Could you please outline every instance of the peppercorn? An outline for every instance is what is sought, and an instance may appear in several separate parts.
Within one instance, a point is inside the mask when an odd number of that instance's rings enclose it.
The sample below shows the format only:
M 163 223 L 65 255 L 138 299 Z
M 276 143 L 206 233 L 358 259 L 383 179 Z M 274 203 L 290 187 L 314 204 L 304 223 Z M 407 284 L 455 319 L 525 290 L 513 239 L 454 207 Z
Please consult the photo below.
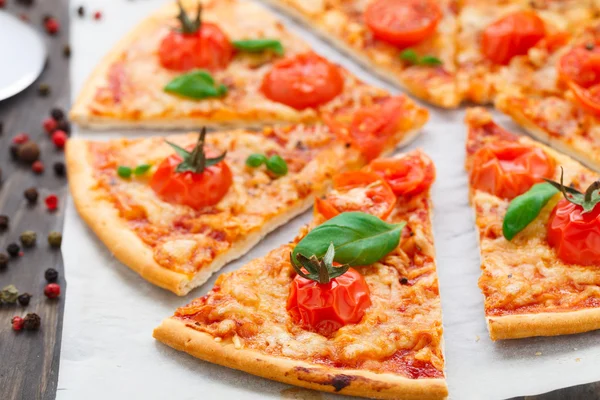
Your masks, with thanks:
M 63 55 L 65 58 L 69 58 L 71 55 L 71 48 L 68 44 L 63 47 Z
M 24 231 L 20 236 L 20 240 L 23 245 L 25 248 L 29 248 L 33 247 L 36 243 L 36 241 L 37 237 L 36 232 L 32 231 L 28 230 L 30 231 Z
M 41 319 L 38 314 L 33 313 L 29 313 L 25 316 L 24 321 L 24 329 L 27 330 L 37 330 L 40 328 L 41 324 Z
M 6 286 L 0 291 L 0 300 L 5 303 L 12 304 L 16 304 L 19 293 L 17 289 L 13 284 Z
M 23 132 L 21 132 L 14 136 L 12 140 L 13 143 L 19 145 L 26 143 L 30 139 L 28 134 Z
M 51 247 L 55 248 L 59 248 L 61 247 L 62 239 L 62 234 L 59 232 L 53 231 L 49 233 L 48 238 L 48 242 Z
M 85 15 L 85 8 L 83 6 L 79 6 L 77 9 L 77 12 L 80 17 L 86 16 Z
M 14 316 L 11 320 L 12 328 L 13 330 L 18 331 L 22 330 L 24 326 L 24 319 L 18 316 Z
M 9 151 L 12 159 L 15 160 L 18 158 L 19 145 L 12 143 L 9 147 Z
M 0 8 L 4 8 L 6 4 L 6 0 L 0 0 Z
M 38 86 L 38 94 L 43 97 L 45 97 L 49 95 L 51 91 L 50 85 L 43 83 Z
M 66 173 L 66 168 L 64 163 L 62 162 L 57 162 L 53 164 L 53 169 L 56 176 L 60 177 L 64 177 Z
M 45 168 L 44 164 L 39 160 L 36 161 L 32 163 L 32 171 L 36 174 L 41 174 L 44 172 Z
M 53 18 L 55 17 L 48 16 L 47 20 L 46 18 L 44 24 L 45 29 L 49 35 L 54 35 L 59 32 L 60 28 L 60 24 L 57 19 Z
M 58 207 L 58 198 L 56 195 L 52 194 L 50 195 L 48 195 L 44 200 L 45 203 L 48 210 L 51 211 L 55 211 Z
M 0 135 L 4 134 L 3 133 L 3 130 L 4 126 L 2 121 L 0 121 Z
M 48 268 L 45 272 L 44 276 L 45 276 L 46 281 L 50 283 L 56 282 L 58 279 L 58 271 L 52 268 Z
M 14 243 L 9 243 L 6 249 L 8 253 L 11 257 L 19 257 L 20 247 L 18 244 Z
M 56 130 L 58 125 L 56 120 L 54 118 L 48 117 L 43 120 L 43 126 L 45 131 L 49 134 L 50 134 Z
M 32 6 L 34 2 L 34 0 L 17 0 L 17 4 L 18 3 L 25 6 Z
M 0 270 L 4 270 L 8 265 L 9 260 L 9 256 L 5 253 L 0 253 Z
M 65 145 L 67 140 L 67 133 L 62 130 L 56 130 L 52 135 L 52 141 L 56 147 L 60 149 L 64 148 Z
M 9 224 L 9 217 L 6 215 L 0 215 L 0 231 L 3 230 L 7 229 Z
M 32 296 L 28 293 L 24 293 L 18 296 L 18 301 L 20 305 L 24 306 L 28 306 L 30 302 L 30 300 Z
M 402 277 L 402 279 L 401 277 L 399 281 L 400 283 L 400 284 L 404 285 L 408 284 L 408 279 L 404 277 Z
M 94 14 L 94 19 L 96 20 L 100 20 L 102 17 L 102 13 L 100 11 L 96 11 Z
M 70 135 L 71 131 L 71 127 L 70 123 L 66 120 L 63 119 L 63 120 L 58 121 L 58 124 L 57 128 L 58 130 L 62 130 L 68 136 Z
M 40 151 L 39 146 L 34 141 L 29 141 L 25 143 L 20 145 L 18 151 L 18 157 L 20 161 L 28 163 L 32 163 L 37 160 L 38 160 L 40 155 Z
M 29 204 L 34 204 L 37 202 L 38 198 L 39 195 L 37 190 L 33 187 L 26 189 L 24 193 L 24 196 L 27 200 Z
M 48 283 L 44 289 L 44 294 L 47 298 L 52 299 L 59 297 L 60 293 L 60 286 L 56 283 Z
M 53 119 L 58 122 L 64 119 L 65 115 L 64 111 L 60 108 L 56 107 L 51 109 L 50 114 Z

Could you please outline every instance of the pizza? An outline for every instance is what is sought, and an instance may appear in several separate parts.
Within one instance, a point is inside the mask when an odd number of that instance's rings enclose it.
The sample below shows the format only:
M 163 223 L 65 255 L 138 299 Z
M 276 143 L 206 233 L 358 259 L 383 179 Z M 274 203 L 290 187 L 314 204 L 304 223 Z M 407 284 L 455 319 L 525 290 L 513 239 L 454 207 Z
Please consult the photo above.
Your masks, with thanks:
M 282 382 L 317 390 L 373 398 L 442 399 L 447 397 L 444 368 L 441 309 L 436 271 L 429 188 L 435 177 L 433 162 L 419 150 L 398 157 L 376 159 L 359 171 L 342 173 L 334 177 L 333 189 L 316 203 L 313 222 L 302 229 L 294 241 L 276 249 L 236 271 L 221 275 L 211 292 L 180 308 L 154 330 L 154 337 L 165 344 L 204 360 Z
M 389 97 L 386 102 L 360 110 L 346 127 L 341 120 L 331 120 L 337 124 L 332 127 L 324 124 L 265 127 L 260 133 L 241 130 L 211 133 L 207 137 L 193 133 L 162 138 L 120 139 L 103 142 L 89 141 L 77 138 L 67 141 L 66 156 L 71 192 L 80 215 L 119 260 L 152 283 L 182 295 L 205 282 L 209 276 L 228 262 L 244 254 L 265 235 L 311 206 L 314 196 L 324 193 L 334 173 L 360 167 L 375 155 L 392 151 L 396 145 L 410 140 L 427 119 L 427 112 L 405 97 Z
M 117 44 L 98 66 L 85 84 L 71 111 L 71 119 L 83 126 L 95 128 L 133 127 L 156 128 L 196 128 L 203 125 L 220 126 L 259 127 L 277 122 L 294 123 L 313 123 L 321 120 L 322 115 L 359 109 L 390 95 L 386 91 L 364 84 L 349 72 L 313 52 L 306 43 L 291 33 L 266 9 L 250 1 L 227 0 L 186 0 L 167 4 L 145 20 Z
M 477 108 L 468 110 L 466 120 L 468 127 L 467 158 L 466 164 L 470 183 L 470 198 L 479 232 L 482 269 L 479 285 L 485 297 L 485 313 L 491 340 L 580 333 L 600 328 L 600 208 L 597 204 L 600 199 L 598 175 L 567 156 L 529 138 L 515 135 L 495 124 L 486 110 Z

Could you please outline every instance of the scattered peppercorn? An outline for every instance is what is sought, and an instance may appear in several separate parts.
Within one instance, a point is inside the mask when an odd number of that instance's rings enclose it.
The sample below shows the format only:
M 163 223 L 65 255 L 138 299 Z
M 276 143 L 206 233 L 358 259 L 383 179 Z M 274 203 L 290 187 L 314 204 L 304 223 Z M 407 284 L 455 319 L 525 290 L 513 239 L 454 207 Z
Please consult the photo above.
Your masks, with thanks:
M 62 234 L 59 232 L 53 231 L 49 233 L 48 238 L 48 242 L 51 247 L 56 248 L 60 248 L 62 243 Z
M 38 144 L 32 141 L 29 141 L 20 145 L 18 151 L 18 157 L 20 161 L 28 163 L 32 163 L 39 159 L 40 154 L 40 150 Z
M 52 194 L 46 197 L 44 201 L 45 201 L 46 206 L 49 211 L 53 211 L 57 209 L 58 207 L 58 198 L 56 195 Z
M 64 131 L 60 130 L 56 130 L 52 135 L 52 140 L 55 146 L 60 149 L 64 148 L 65 145 L 67 140 L 67 135 Z
M 4 125 L 3 127 L 3 123 L 4 122 L 0 121 L 0 135 L 4 134 L 3 133 L 3 129 Z M 0 0 L 1 1 L 3 0 Z
M 60 162 L 55 162 L 53 165 L 53 169 L 55 174 L 60 177 L 64 177 L 66 173 L 66 168 L 64 163 L 59 161 Z
M 22 244 L 25 248 L 30 248 L 34 246 L 36 244 L 37 236 L 36 232 L 28 230 L 29 231 L 24 231 L 20 236 L 20 240 Z
M 24 329 L 27 330 L 37 330 L 40 328 L 41 324 L 41 319 L 38 314 L 33 313 L 29 313 L 25 316 L 24 321 Z
M 96 20 L 100 20 L 102 18 L 102 14 L 101 11 L 96 11 L 94 14 L 94 19 Z
M 49 117 L 43 120 L 43 127 L 45 131 L 49 134 L 50 134 L 55 131 L 58 127 L 58 123 L 57 122 L 54 118 Z
M 52 268 L 48 268 L 45 272 L 44 276 L 45 276 L 46 281 L 50 283 L 56 282 L 58 279 L 58 271 Z
M 45 97 L 49 95 L 51 91 L 51 89 L 49 85 L 45 83 L 43 83 L 38 86 L 38 94 L 43 97 Z
M 24 293 L 18 296 L 18 301 L 20 305 L 24 306 L 28 306 L 30 302 L 30 300 L 32 296 L 28 293 Z
M 81 17 L 85 16 L 85 8 L 83 6 L 79 6 L 77 9 L 77 14 Z
M 6 4 L 6 0 L 0 0 L 0 8 L 4 8 Z
M 3 230 L 7 229 L 9 224 L 9 217 L 6 215 L 0 215 L 0 231 Z
M 402 279 L 401 277 L 399 281 L 400 283 L 400 284 L 404 285 L 408 284 L 408 279 L 404 277 L 402 277 Z
M 19 256 L 20 248 L 20 246 L 14 242 L 9 244 L 8 245 L 6 249 L 9 255 L 14 258 Z
M 57 107 L 56 107 L 51 110 L 50 114 L 53 119 L 58 122 L 59 121 L 63 120 L 65 115 L 63 110 Z
M 44 294 L 47 298 L 52 299 L 59 297 L 60 293 L 60 286 L 56 283 L 48 283 L 44 289 Z
M 18 157 L 18 155 L 19 145 L 15 144 L 11 144 L 9 148 L 9 153 L 10 151 L 11 158 L 16 160 Z
M 5 270 L 8 265 L 9 260 L 9 256 L 5 253 L 0 253 L 0 270 Z
M 26 6 L 32 6 L 34 2 L 34 0 L 17 0 L 17 3 Z
M 63 55 L 65 58 L 69 58 L 71 55 L 71 48 L 68 44 L 63 47 Z
M 58 20 L 53 17 L 47 17 L 49 18 L 45 19 L 44 26 L 48 34 L 53 35 L 57 34 L 59 32 L 60 28 L 60 24 Z
M 5 303 L 10 304 L 15 304 L 17 301 L 19 293 L 17 289 L 13 284 L 6 286 L 0 291 L 0 300 Z
M 69 122 L 67 120 L 63 119 L 58 121 L 58 125 L 57 129 L 64 131 L 67 135 L 68 136 L 70 135 L 71 131 L 71 126 Z
M 39 195 L 37 190 L 33 187 L 29 188 L 24 191 L 24 196 L 28 202 L 30 204 L 34 204 L 37 202 Z
M 13 330 L 18 331 L 22 330 L 24 326 L 24 319 L 18 316 L 14 316 L 11 320 L 12 328 Z
M 45 166 L 39 159 L 32 164 L 32 171 L 37 174 L 41 174 L 44 172 Z
M 29 141 L 29 135 L 26 133 L 20 133 L 16 135 L 15 135 L 12 140 L 13 143 L 19 145 L 23 144 Z

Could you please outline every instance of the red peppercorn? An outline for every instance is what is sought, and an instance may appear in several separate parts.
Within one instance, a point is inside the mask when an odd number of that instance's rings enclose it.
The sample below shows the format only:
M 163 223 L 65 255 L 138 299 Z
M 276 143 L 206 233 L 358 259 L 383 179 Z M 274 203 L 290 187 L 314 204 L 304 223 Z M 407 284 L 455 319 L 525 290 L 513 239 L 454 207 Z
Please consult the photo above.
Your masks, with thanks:
M 96 11 L 94 14 L 94 19 L 96 20 L 100 20 L 102 17 L 102 12 L 100 11 Z
M 29 135 L 26 133 L 20 133 L 16 135 L 15 135 L 12 140 L 14 144 L 23 144 L 29 141 Z
M 50 117 L 43 120 L 43 126 L 46 132 L 50 134 L 54 132 L 57 128 L 58 124 L 56 120 Z
M 54 18 L 50 17 L 45 20 L 44 25 L 47 32 L 51 35 L 57 34 L 60 29 L 60 25 L 58 21 Z
M 44 171 L 44 165 L 41 161 L 37 160 L 32 165 L 32 169 L 34 173 L 38 174 L 42 174 Z
M 6 3 L 6 0 L 0 0 L 0 8 L 1 8 L 5 7 Z
M 22 330 L 24 326 L 24 319 L 18 316 L 14 316 L 11 321 L 13 330 L 18 331 Z
M 59 285 L 55 283 L 48 283 L 44 289 L 44 295 L 50 299 L 52 299 L 57 298 L 60 294 L 60 285 Z
M 19 18 L 24 22 L 28 22 L 30 21 L 29 16 L 23 13 L 21 13 L 20 15 L 19 13 Z
M 54 144 L 57 148 L 64 148 L 66 141 L 68 137 L 66 133 L 64 131 L 60 130 L 56 130 L 52 135 L 52 140 Z
M 45 198 L 45 202 L 46 206 L 49 211 L 53 211 L 57 209 L 58 207 L 58 198 L 56 195 L 52 194 Z

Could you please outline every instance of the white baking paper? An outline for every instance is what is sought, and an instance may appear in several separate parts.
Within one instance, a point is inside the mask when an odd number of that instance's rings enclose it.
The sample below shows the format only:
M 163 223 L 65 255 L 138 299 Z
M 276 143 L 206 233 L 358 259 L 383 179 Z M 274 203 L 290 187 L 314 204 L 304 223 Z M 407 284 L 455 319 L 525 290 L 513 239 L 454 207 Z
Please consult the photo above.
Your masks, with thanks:
M 200 361 L 156 342 L 151 336 L 152 330 L 177 307 L 207 292 L 213 285 L 215 278 L 183 299 L 149 284 L 115 260 L 80 219 L 69 201 L 66 218 L 63 250 L 68 284 L 58 389 L 58 400 L 103 399 L 225 399 L 336 398 L 331 395 L 319 395 Z M 540 338 L 492 343 L 488 337 L 484 321 L 482 297 L 478 288 L 479 260 L 473 217 L 467 201 L 467 179 L 463 168 L 465 131 L 463 123 L 464 109 L 452 112 L 431 108 L 431 121 L 410 148 L 421 147 L 436 161 L 438 175 L 433 190 L 435 213 L 434 223 L 445 330 L 447 376 L 452 399 L 499 399 L 543 393 L 558 388 L 600 380 L 600 332 L 554 338 Z M 72 14 L 71 43 L 73 51 L 72 87 L 75 98 L 84 80 L 112 45 L 145 16 L 165 1 L 159 0 L 86 0 L 87 17 L 83 20 Z M 294 237 L 298 228 L 311 219 L 309 212 L 269 236 L 243 258 L 227 266 L 223 271 L 231 271 Z M 307 32 L 300 31 L 320 52 L 344 65 L 367 81 L 397 92 L 394 88 L 379 81 Z M 81 136 L 97 138 L 116 137 L 118 133 L 79 132 Z M 89 15 L 96 10 L 103 11 L 103 19 L 97 23 Z M 298 29 L 297 25 L 284 18 L 287 24 Z M 518 129 L 501 118 L 511 129 Z

